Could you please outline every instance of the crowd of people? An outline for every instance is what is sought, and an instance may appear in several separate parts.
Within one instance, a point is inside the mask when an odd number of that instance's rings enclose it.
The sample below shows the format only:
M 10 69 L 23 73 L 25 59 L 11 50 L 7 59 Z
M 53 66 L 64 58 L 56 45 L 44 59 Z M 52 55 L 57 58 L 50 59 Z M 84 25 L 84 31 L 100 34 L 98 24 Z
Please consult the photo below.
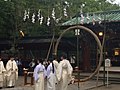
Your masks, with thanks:
M 45 67 L 46 65 L 44 65 L 45 63 L 43 64 L 42 60 L 38 60 L 37 63 L 39 64 L 35 67 L 34 71 L 34 75 L 32 76 L 34 76 L 35 84 L 35 90 L 44 90 L 44 83 L 45 85 L 44 81 L 46 78 L 47 82 L 47 90 L 58 90 L 58 87 L 60 87 L 59 90 L 67 90 L 68 85 L 72 79 L 72 73 L 73 69 L 69 61 L 66 59 L 67 57 L 64 53 L 61 57 L 61 60 L 58 64 L 57 60 L 50 60 L 47 62 L 47 67 L 46 69 Z
M 1 90 L 4 84 L 4 81 L 6 81 L 6 86 L 9 88 L 13 88 L 15 85 L 16 81 L 18 78 L 18 67 L 16 62 L 15 61 L 13 56 L 10 56 L 10 61 L 9 59 L 6 65 L 6 67 L 5 67 L 1 58 L 0 56 L 0 88 Z
M 56 60 L 57 59 L 44 61 L 40 59 L 37 60 L 37 64 L 36 65 L 35 60 L 32 60 L 31 63 L 29 63 L 30 70 L 33 71 L 33 74 L 35 86 L 35 90 L 45 90 L 44 88 L 46 83 L 44 83 L 46 79 L 47 83 L 47 90 L 58 90 L 58 87 L 60 87 L 59 90 L 67 90 L 68 85 L 72 79 L 72 73 L 73 69 L 69 61 L 68 59 L 67 61 L 67 56 L 68 55 L 64 54 L 61 56 L 61 60 L 58 64 L 58 61 Z M 3 88 L 4 81 L 6 80 L 6 86 L 9 88 L 13 88 L 15 85 L 15 83 L 18 78 L 18 73 L 20 72 L 18 72 L 20 67 L 18 66 L 22 65 L 21 61 L 15 60 L 13 56 L 10 56 L 10 60 L 8 60 L 6 66 L 4 65 L 2 60 L 0 56 L 0 89 Z

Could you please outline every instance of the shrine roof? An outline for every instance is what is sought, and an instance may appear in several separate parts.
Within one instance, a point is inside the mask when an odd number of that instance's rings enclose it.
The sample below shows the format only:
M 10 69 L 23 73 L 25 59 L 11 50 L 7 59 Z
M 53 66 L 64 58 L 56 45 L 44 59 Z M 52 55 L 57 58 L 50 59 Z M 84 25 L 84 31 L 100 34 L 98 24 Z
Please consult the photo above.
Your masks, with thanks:
M 81 24 L 87 24 L 94 23 L 92 24 L 97 23 L 103 23 L 104 21 L 109 22 L 120 22 L 120 10 L 113 10 L 115 11 L 111 11 L 99 12 L 85 13 L 80 14 L 80 13 L 76 15 L 76 16 L 69 20 L 63 23 L 62 22 L 62 26 L 74 25 Z

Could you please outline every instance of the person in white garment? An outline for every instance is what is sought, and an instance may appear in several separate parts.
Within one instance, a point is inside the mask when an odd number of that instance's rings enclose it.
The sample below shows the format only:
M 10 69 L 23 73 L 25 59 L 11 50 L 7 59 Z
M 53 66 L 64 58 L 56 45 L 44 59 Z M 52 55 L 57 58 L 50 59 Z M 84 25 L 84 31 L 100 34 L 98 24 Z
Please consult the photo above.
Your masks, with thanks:
M 55 74 L 55 69 L 52 59 L 51 61 L 50 59 L 49 64 L 47 68 L 47 90 L 56 90 L 55 87 L 56 80 L 55 82 L 56 79 Z
M 0 56 L 0 89 L 4 88 L 3 87 L 5 75 L 5 71 L 6 71 L 2 60 Z
M 46 76 L 46 72 L 45 68 L 41 59 L 39 60 L 37 60 L 38 65 L 35 67 L 33 75 L 35 83 L 35 90 L 44 90 L 44 80 Z
M 16 81 L 18 78 L 18 67 L 16 62 L 15 61 L 13 56 L 10 56 L 10 61 L 9 59 L 6 65 L 7 77 L 7 87 L 9 88 L 13 88 L 15 86 L 16 82 Z
M 66 54 L 62 54 L 61 59 L 61 60 L 57 69 L 57 76 L 59 83 L 60 90 L 67 90 L 68 85 L 72 79 L 72 75 L 73 69 L 70 63 L 66 58 L 67 58 L 67 55 Z
M 56 58 L 55 60 L 54 58 L 53 62 L 55 69 L 55 83 L 58 84 L 57 71 L 58 66 L 59 64 Z

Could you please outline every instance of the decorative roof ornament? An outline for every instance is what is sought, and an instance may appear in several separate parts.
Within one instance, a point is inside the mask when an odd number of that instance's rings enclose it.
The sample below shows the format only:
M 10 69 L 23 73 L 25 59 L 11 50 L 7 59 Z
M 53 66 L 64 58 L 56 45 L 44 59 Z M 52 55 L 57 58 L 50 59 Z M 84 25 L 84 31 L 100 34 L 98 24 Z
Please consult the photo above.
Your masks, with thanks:
M 87 18 L 86 16 L 87 22 L 87 24 L 89 24 L 90 16 L 89 18 L 89 13 L 87 13 Z
M 28 11 L 30 11 L 29 8 L 27 13 L 27 9 L 26 11 L 25 9 L 24 16 L 23 20 L 25 21 L 30 18 L 29 17 L 30 12 Z
M 81 24 L 85 23 L 84 22 L 84 17 L 82 12 L 81 14 Z
M 50 24 L 50 17 L 48 15 L 47 22 L 47 26 L 51 25 Z
M 10 1 L 12 0 L 4 0 L 5 2 Z
M 65 18 L 66 17 L 68 17 L 67 12 L 67 6 L 65 6 L 63 10 Z
M 56 19 L 55 14 L 55 8 L 53 8 L 52 13 L 52 18 L 55 20 Z
M 39 8 L 38 12 L 38 16 L 37 14 L 38 20 L 39 22 L 41 15 L 41 10 Z
M 68 17 L 67 11 L 67 7 L 71 6 L 69 4 L 69 2 L 65 1 L 64 1 L 64 5 L 63 12 L 65 17 Z
M 26 16 L 29 20 L 30 9 L 29 8 Z
M 59 22 L 62 18 L 62 16 L 56 19 L 56 23 L 60 23 Z
M 39 24 L 40 23 L 41 26 L 43 22 L 43 18 L 45 18 L 41 15 L 39 22 L 40 20 Z
M 43 21 L 43 17 L 41 13 L 41 9 L 39 9 L 38 12 L 37 16 L 38 18 L 39 24 L 42 25 Z
M 84 22 L 84 17 L 82 9 L 83 9 L 83 6 L 81 6 L 80 12 L 81 20 L 81 24 L 85 23 Z
M 26 18 L 27 12 L 25 9 L 24 14 L 23 21 L 26 21 L 27 17 Z
M 97 23 L 101 24 L 102 23 L 101 19 L 102 20 L 100 16 L 100 13 L 98 18 L 99 22 Z
M 93 14 L 92 22 L 94 26 L 96 21 L 95 18 L 95 14 Z
M 65 1 L 64 3 L 68 8 L 69 6 L 69 2 Z
M 32 19 L 32 23 L 35 23 L 35 14 L 33 12 Z

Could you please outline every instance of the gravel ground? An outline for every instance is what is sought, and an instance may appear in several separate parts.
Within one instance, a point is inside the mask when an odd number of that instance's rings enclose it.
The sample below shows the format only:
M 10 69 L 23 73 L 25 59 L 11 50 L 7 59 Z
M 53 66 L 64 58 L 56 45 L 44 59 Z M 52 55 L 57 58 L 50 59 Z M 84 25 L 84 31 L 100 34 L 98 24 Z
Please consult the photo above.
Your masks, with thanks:
M 120 90 L 120 84 L 109 84 L 107 88 L 107 86 L 103 86 L 103 81 L 100 81 L 99 79 L 98 86 L 97 88 L 96 85 L 96 80 L 89 80 L 91 81 L 83 82 L 79 83 L 80 88 L 78 88 L 78 83 L 75 83 L 68 86 L 68 90 Z M 24 85 L 24 77 L 23 76 L 19 76 L 19 78 L 16 83 L 16 86 L 13 88 L 8 88 L 4 87 L 3 89 L 0 90 L 34 90 L 34 85 L 30 86 L 32 85 Z M 59 90 L 58 88 L 60 87 L 58 86 L 56 86 L 56 90 Z M 30 82 L 30 78 L 28 78 L 28 82 Z M 46 88 L 46 83 L 45 86 Z

